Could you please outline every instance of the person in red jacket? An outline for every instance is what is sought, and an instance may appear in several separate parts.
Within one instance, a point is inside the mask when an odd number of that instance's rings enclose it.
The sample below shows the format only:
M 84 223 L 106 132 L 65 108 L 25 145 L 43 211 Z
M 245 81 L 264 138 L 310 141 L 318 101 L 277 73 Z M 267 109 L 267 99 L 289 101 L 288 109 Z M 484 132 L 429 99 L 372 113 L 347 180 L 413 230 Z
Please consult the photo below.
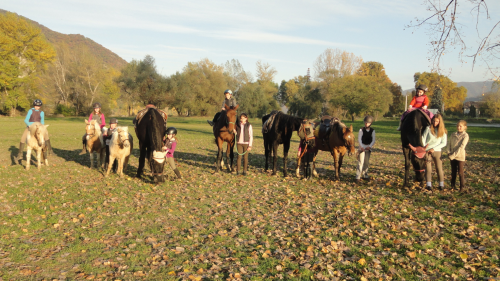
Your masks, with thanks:
M 429 104 L 429 100 L 426 94 L 428 90 L 427 86 L 423 85 L 419 85 L 416 89 L 416 94 L 412 99 L 408 108 L 408 110 L 403 113 L 400 120 L 399 126 L 397 130 L 400 131 L 401 125 L 402 120 L 405 118 L 408 113 L 417 108 L 421 109 L 423 111 L 432 119 L 433 115 L 430 111 L 427 110 Z

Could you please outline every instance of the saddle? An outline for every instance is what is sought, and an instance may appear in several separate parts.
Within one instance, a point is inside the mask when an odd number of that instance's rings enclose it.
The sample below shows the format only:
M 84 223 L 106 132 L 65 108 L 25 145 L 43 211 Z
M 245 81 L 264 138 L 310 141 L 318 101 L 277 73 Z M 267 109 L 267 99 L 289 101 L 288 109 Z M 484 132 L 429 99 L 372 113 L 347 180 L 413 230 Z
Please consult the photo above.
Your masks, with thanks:
M 135 126 L 140 123 L 142 119 L 146 113 L 151 107 L 146 107 L 146 108 L 138 112 L 133 122 Z M 160 114 L 163 118 L 165 122 L 165 126 L 166 126 L 168 117 L 168 114 L 162 110 L 155 108 L 154 108 L 156 111 L 160 113 Z
M 324 142 L 328 141 L 332 128 L 336 123 L 343 128 L 347 127 L 341 122 L 339 118 L 326 115 L 321 118 L 321 122 L 319 128 L 317 137 Z
M 275 110 L 273 110 L 270 114 L 270 116 L 265 122 L 262 127 L 262 133 L 268 133 L 270 129 L 271 129 L 274 122 L 275 117 L 279 111 Z

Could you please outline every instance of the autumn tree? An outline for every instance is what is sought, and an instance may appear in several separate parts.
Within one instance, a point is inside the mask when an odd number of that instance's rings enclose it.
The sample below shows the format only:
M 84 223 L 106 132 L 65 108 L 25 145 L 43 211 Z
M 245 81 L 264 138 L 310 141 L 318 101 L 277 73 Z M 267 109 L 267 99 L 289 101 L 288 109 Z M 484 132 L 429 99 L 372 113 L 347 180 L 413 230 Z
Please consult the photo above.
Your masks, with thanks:
M 487 93 L 486 93 L 482 99 L 483 103 L 482 109 L 484 113 L 488 116 L 490 116 L 496 118 L 500 118 L 500 80 L 496 80 L 492 85 L 491 91 Z
M 0 83 L 1 101 L 3 108 L 9 111 L 13 115 L 17 107 L 27 109 L 31 104 L 30 99 L 38 97 L 36 88 L 37 84 L 34 80 L 37 74 L 45 70 L 47 64 L 55 59 L 55 51 L 49 42 L 47 42 L 40 29 L 36 27 L 17 15 L 12 13 L 0 14 L 0 58 L 2 62 L 0 65 Z
M 224 66 L 224 73 L 227 77 L 229 89 L 236 93 L 244 84 L 252 82 L 253 78 L 250 72 L 245 71 L 243 67 L 239 61 L 235 59 L 230 60 L 232 61 L 227 61 Z
M 434 94 L 435 89 L 441 89 L 443 98 L 444 107 L 442 113 L 445 110 L 450 110 L 454 112 L 458 112 L 462 110 L 462 106 L 467 96 L 467 90 L 464 86 L 457 87 L 456 83 L 446 76 L 439 74 L 436 72 L 425 72 L 421 73 L 415 73 L 414 77 L 415 85 L 417 86 L 423 84 L 427 86 L 430 91 L 426 93 L 431 102 L 432 101 Z
M 437 109 L 442 113 L 444 113 L 443 90 L 442 92 L 442 89 L 438 86 L 433 92 L 433 96 L 429 105 L 429 108 Z
M 404 101 L 402 93 L 403 93 L 402 87 L 396 83 L 392 83 L 390 87 L 389 86 L 389 90 L 392 94 L 392 103 L 389 107 L 389 111 L 391 115 L 399 115 L 403 113 L 406 110 Z
M 328 48 L 323 53 L 319 55 L 315 62 L 313 67 L 315 72 L 316 80 L 329 80 L 333 78 L 342 77 L 354 74 L 359 70 L 363 61 L 361 57 L 340 49 L 336 49 Z

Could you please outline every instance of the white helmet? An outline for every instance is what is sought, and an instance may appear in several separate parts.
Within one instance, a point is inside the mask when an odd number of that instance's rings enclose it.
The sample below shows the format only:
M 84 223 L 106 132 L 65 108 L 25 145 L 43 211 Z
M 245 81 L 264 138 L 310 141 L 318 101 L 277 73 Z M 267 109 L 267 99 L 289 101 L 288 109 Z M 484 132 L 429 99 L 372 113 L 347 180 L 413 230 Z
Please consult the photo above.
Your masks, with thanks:
M 225 90 L 224 94 L 229 93 L 231 95 L 232 95 L 232 91 L 230 89 L 226 89 L 228 90 Z

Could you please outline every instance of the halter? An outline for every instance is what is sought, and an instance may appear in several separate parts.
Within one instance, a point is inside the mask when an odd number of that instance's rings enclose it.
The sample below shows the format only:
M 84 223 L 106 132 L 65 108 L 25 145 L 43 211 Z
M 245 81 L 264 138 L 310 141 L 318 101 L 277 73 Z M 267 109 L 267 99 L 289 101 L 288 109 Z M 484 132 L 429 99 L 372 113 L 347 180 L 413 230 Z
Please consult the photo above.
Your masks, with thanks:
M 301 127 L 305 137 L 305 141 L 306 143 L 310 140 L 315 138 L 313 137 L 308 137 L 307 133 L 306 135 L 306 130 L 304 124 L 302 124 Z M 306 144 L 304 150 L 299 157 L 300 160 L 306 152 L 307 150 L 307 146 Z
M 128 141 L 130 145 L 130 140 L 128 136 L 127 137 L 126 139 L 122 140 L 122 137 L 120 133 L 118 132 L 117 131 L 119 141 L 122 142 L 119 144 L 124 145 L 124 144 L 127 140 Z

